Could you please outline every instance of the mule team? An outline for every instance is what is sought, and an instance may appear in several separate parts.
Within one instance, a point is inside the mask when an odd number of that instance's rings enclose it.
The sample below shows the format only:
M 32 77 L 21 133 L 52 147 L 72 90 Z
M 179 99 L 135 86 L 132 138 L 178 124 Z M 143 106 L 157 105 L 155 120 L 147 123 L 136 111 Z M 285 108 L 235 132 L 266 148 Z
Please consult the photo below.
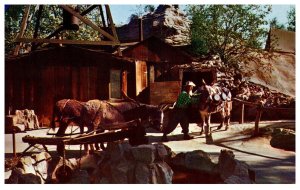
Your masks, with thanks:
M 192 107 L 196 108 L 199 112 L 202 121 L 200 125 L 202 134 L 205 128 L 205 135 L 210 137 L 210 122 L 211 114 L 219 112 L 221 115 L 221 123 L 218 129 L 222 128 L 226 120 L 225 129 L 227 130 L 230 120 L 230 112 L 232 108 L 231 97 L 230 91 L 224 87 L 206 85 L 204 79 L 201 86 L 193 94 L 192 90 L 196 85 L 191 81 L 186 82 L 184 89 L 179 95 L 172 109 L 168 107 L 162 107 L 144 104 L 141 104 L 123 94 L 123 96 L 126 98 L 122 101 L 113 102 L 101 100 L 91 100 L 87 102 L 82 102 L 71 99 L 64 99 L 57 102 L 54 107 L 51 125 L 54 129 L 57 121 L 59 124 L 59 128 L 56 136 L 63 136 L 68 125 L 72 122 L 76 124 L 80 127 L 80 132 L 83 133 L 85 125 L 87 127 L 89 132 L 97 130 L 101 132 L 106 129 L 100 127 L 102 126 L 115 123 L 121 123 L 130 120 L 140 118 L 144 121 L 144 126 L 153 127 L 157 129 L 160 129 L 163 134 L 162 141 L 168 141 L 167 135 L 173 131 L 179 123 L 181 126 L 185 141 L 192 138 L 189 134 L 189 126 L 188 109 Z M 170 112 L 169 117 L 163 119 L 164 113 Z

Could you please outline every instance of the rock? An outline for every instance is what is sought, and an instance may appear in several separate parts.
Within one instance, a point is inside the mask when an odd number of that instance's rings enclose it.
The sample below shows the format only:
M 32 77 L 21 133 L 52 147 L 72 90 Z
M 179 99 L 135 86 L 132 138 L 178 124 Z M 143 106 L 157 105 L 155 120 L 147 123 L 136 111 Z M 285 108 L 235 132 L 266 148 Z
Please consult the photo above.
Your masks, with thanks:
M 69 184 L 89 184 L 90 182 L 90 178 L 88 172 L 86 170 L 78 169 L 76 170 L 74 170 L 74 171 L 70 180 L 71 181 L 66 182 Z
M 60 173 L 59 171 L 63 166 L 63 159 L 62 157 L 58 157 L 56 158 L 52 158 L 50 162 L 49 161 L 48 170 L 48 177 L 47 181 L 51 183 L 55 183 L 59 182 L 60 183 L 66 182 L 70 179 L 62 179 L 65 181 L 59 181 L 59 178 L 62 177 L 58 174 Z M 65 162 L 66 170 L 67 168 L 68 177 L 71 177 L 73 171 L 78 167 L 77 162 L 75 158 L 71 158 L 73 159 L 66 159 Z
M 195 151 L 184 153 L 180 153 L 175 156 L 171 161 L 173 165 L 181 167 L 187 169 L 195 170 L 201 172 L 212 173 L 210 174 L 214 173 L 214 172 L 216 165 L 211 160 L 208 154 L 205 152 L 201 150 L 195 150 Z
M 128 179 L 127 174 L 128 176 L 128 171 L 132 168 L 134 168 L 134 163 L 129 161 L 127 161 L 124 157 L 119 160 L 119 161 L 112 165 L 111 169 L 112 183 L 117 184 L 129 184 Z
M 17 166 L 18 167 L 22 168 L 24 171 L 24 173 L 31 173 L 35 175 L 36 173 L 35 169 L 34 168 L 33 163 L 35 163 L 35 160 L 33 159 L 29 156 L 25 156 L 25 157 L 20 158 L 19 162 Z
M 167 163 L 163 162 L 159 162 L 155 163 L 155 172 L 158 185 L 159 184 L 172 184 L 172 180 L 174 172 L 173 171 L 169 165 Z
M 103 178 L 102 177 L 98 183 L 99 184 L 110 184 L 110 182 L 108 178 L 104 177 Z
M 138 184 L 150 184 L 151 182 L 152 174 L 147 164 L 141 162 L 137 162 L 134 173 L 135 175 L 135 183 Z
M 219 172 L 221 177 L 224 181 L 230 177 L 230 176 L 236 176 L 243 179 L 243 181 L 253 181 L 255 180 L 253 176 L 255 176 L 254 172 L 246 163 L 239 161 L 233 158 L 235 157 L 232 151 L 226 150 L 221 150 L 220 157 L 219 155 L 218 170 Z M 232 177 L 231 181 L 236 179 L 236 177 Z
M 154 144 L 155 147 L 157 151 L 157 154 L 156 159 L 161 160 L 161 159 L 163 160 L 167 155 L 168 157 L 168 153 L 164 145 L 162 144 Z
M 80 160 L 80 167 L 82 170 L 86 170 L 90 172 L 91 173 L 96 169 L 98 168 L 98 160 L 96 155 L 94 154 L 90 154 L 83 156 Z
M 124 155 L 125 154 L 130 157 L 129 153 L 131 148 L 131 145 L 127 142 L 108 142 L 106 151 L 109 155 L 111 160 L 114 161 L 121 159 Z
M 24 173 L 24 170 L 20 168 L 15 168 L 14 170 L 13 168 L 11 175 L 7 181 L 6 182 L 6 183 L 11 184 L 41 184 L 42 182 L 40 177 L 31 173 Z
M 156 149 L 154 145 L 140 145 L 136 147 L 132 147 L 131 150 L 133 156 L 136 161 L 138 161 L 142 162 L 146 164 L 152 164 L 155 159 L 155 153 Z
M 253 184 L 253 180 L 252 182 L 249 178 L 245 177 L 242 177 L 242 178 L 235 175 L 231 175 L 231 176 L 224 180 L 224 183 L 229 184 Z
M 109 147 L 107 151 L 105 151 L 104 158 L 98 163 L 98 167 L 90 176 L 92 183 L 109 184 L 135 184 L 164 183 L 171 183 L 172 181 L 173 172 L 171 168 L 163 160 L 164 157 L 168 156 L 169 153 L 163 144 L 147 145 L 141 145 L 136 147 L 132 147 L 126 143 L 113 143 L 108 146 Z
M 24 174 L 24 170 L 20 168 L 14 168 L 12 171 L 10 176 L 6 182 L 6 183 L 11 184 L 18 184 L 19 177 Z
M 190 28 L 190 24 L 191 22 L 184 13 L 177 8 L 174 7 L 174 5 L 159 5 L 156 10 L 152 13 L 147 13 L 149 14 L 143 16 L 143 30 L 144 40 L 151 36 L 155 36 L 159 38 L 163 41 L 165 40 L 168 44 L 173 45 L 186 45 L 190 44 L 190 36 L 189 32 Z M 139 30 L 138 23 L 139 25 L 138 19 L 134 18 L 135 19 L 131 19 L 129 23 L 120 27 L 117 27 L 117 31 L 119 39 L 122 42 L 135 41 L 139 40 Z
M 18 184 L 41 184 L 42 182 L 41 183 L 41 178 L 38 176 L 31 173 L 28 173 L 20 175 L 18 180 Z
M 42 152 L 38 154 L 34 154 L 31 156 L 35 159 L 34 168 L 38 176 L 39 175 L 41 177 L 42 183 L 46 183 L 45 182 L 48 176 L 48 162 L 51 157 L 49 153 L 45 152 Z
M 272 137 L 270 141 L 270 145 L 273 147 L 282 149 L 291 151 L 295 151 L 295 143 L 296 145 L 295 138 L 295 131 L 287 129 L 275 129 L 272 135 Z

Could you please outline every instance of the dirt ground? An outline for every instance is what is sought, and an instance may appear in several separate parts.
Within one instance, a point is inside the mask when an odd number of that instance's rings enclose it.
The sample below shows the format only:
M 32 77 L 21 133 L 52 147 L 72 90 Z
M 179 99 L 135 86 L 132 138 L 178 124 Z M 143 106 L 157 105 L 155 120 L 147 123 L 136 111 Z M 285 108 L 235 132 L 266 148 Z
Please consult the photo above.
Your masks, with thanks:
M 244 161 L 254 169 L 256 173 L 256 183 L 261 184 L 296 184 L 295 173 L 296 169 L 295 164 L 295 157 L 296 153 L 292 151 L 287 151 L 271 147 L 270 142 L 270 137 L 265 136 L 255 137 L 251 137 L 254 126 L 254 122 L 242 124 L 234 123 L 233 122 L 230 128 L 226 131 L 224 129 L 216 130 L 218 124 L 212 124 L 212 139 L 206 139 L 203 133 L 200 137 L 200 128 L 195 124 L 190 124 L 190 134 L 195 138 L 190 140 L 183 140 L 180 125 L 168 136 L 170 141 L 165 143 L 168 146 L 176 153 L 196 150 L 200 149 L 210 154 L 213 161 L 217 163 L 219 154 L 222 149 L 228 149 L 233 151 L 237 160 Z M 48 129 L 41 129 L 16 134 L 17 150 L 19 153 L 26 149 L 29 145 L 22 142 L 22 137 L 26 135 L 39 136 L 45 136 L 52 137 L 47 135 Z M 260 123 L 260 128 L 270 127 L 274 128 L 279 127 L 295 128 L 295 121 L 264 121 Z M 12 156 L 12 134 L 5 134 L 5 157 L 7 158 Z M 160 142 L 162 134 L 159 132 L 152 129 L 147 129 L 147 135 L 151 143 L 156 142 Z M 80 146 L 69 146 L 67 148 L 70 152 L 74 150 L 79 150 Z M 55 146 L 46 146 L 50 152 L 55 152 L 56 148 Z M 5 178 L 9 178 L 10 171 L 5 172 Z M 28 150 L 31 151 L 38 151 L 37 150 Z

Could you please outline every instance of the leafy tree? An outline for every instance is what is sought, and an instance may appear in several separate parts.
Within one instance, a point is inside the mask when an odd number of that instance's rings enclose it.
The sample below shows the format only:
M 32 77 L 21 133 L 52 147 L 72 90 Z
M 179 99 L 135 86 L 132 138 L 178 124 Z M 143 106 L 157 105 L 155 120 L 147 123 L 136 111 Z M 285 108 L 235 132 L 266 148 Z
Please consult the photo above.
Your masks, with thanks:
M 270 22 L 270 28 L 285 29 L 285 28 L 284 24 L 279 23 L 276 17 L 274 17 Z
M 25 8 L 25 5 L 12 5 L 6 9 L 5 16 L 5 53 L 8 54 L 14 48 L 16 44 L 14 42 L 20 30 L 21 23 Z M 53 32 L 62 25 L 63 19 L 62 14 L 62 10 L 59 6 L 53 5 L 43 5 L 43 9 L 40 22 L 39 33 L 38 38 L 45 38 Z M 98 32 L 93 29 L 89 26 L 80 21 L 79 24 L 79 30 L 77 31 L 64 30 L 59 34 L 62 39 L 83 40 L 99 40 L 100 36 Z M 36 16 L 38 13 L 38 5 L 31 5 L 30 12 L 24 37 L 28 38 L 32 38 L 33 36 L 36 20 Z M 102 26 L 99 14 L 99 10 L 95 9 L 84 17 L 91 19 L 97 26 Z M 77 5 L 79 10 L 84 10 L 90 5 Z
M 268 29 L 262 26 L 267 24 L 265 17 L 270 11 L 270 6 L 250 5 L 189 5 L 187 8 L 188 13 L 192 21 L 190 30 L 191 34 L 191 44 L 193 53 L 197 55 L 218 54 L 225 64 L 238 70 L 242 70 L 241 63 L 246 67 L 248 62 L 253 61 L 260 62 L 261 57 L 263 54 L 262 45 L 267 35 Z
M 155 8 L 155 6 L 153 5 L 136 5 L 136 9 L 132 11 L 134 12 L 134 13 L 130 15 L 129 20 L 129 22 L 135 19 L 137 19 L 141 17 L 145 14 L 147 13 L 151 13 L 154 12 Z
M 288 25 L 287 29 L 291 31 L 295 31 L 296 27 L 296 17 L 295 19 L 296 15 L 295 12 L 295 8 L 291 8 L 289 12 L 288 13 Z
M 144 12 L 151 12 L 149 13 L 154 12 L 155 8 L 154 5 L 145 5 L 144 8 Z
M 14 40 L 17 36 L 17 31 L 18 33 L 21 24 L 21 20 L 23 13 L 23 6 L 19 5 L 14 5 L 16 6 L 11 6 L 6 8 L 5 15 L 5 52 L 9 52 L 14 46 Z

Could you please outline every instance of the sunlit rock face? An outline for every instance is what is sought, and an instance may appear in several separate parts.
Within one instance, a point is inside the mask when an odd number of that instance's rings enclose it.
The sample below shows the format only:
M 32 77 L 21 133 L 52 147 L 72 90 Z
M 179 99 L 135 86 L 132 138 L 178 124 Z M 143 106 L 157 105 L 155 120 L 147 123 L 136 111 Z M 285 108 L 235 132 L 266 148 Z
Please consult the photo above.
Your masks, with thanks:
M 142 16 L 143 30 L 143 39 L 146 39 L 151 36 L 155 36 L 159 38 L 169 44 L 178 46 L 187 45 L 190 43 L 189 33 L 190 23 L 191 23 L 183 11 L 179 9 L 177 5 L 159 5 L 155 11 Z M 135 42 L 140 40 L 139 35 L 139 17 L 132 17 L 128 24 L 122 26 L 117 28 L 118 37 L 121 42 Z

